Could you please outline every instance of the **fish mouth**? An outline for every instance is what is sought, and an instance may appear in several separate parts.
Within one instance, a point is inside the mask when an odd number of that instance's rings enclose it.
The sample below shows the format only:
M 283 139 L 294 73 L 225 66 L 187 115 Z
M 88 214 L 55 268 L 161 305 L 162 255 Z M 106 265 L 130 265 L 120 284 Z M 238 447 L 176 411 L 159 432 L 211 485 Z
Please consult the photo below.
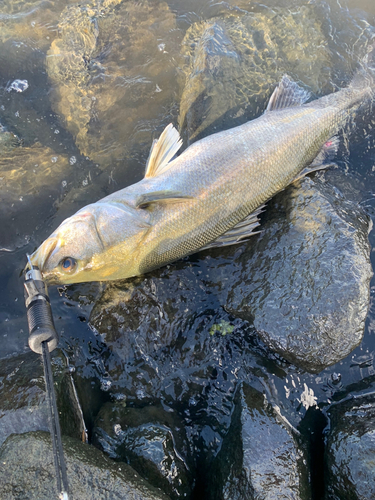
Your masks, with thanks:
M 42 244 L 30 257 L 31 264 L 39 268 L 43 275 L 43 277 L 48 273 L 45 268 L 46 264 L 48 260 L 51 256 L 60 246 L 59 239 L 57 238 L 50 238 L 45 241 Z M 26 270 L 30 267 L 27 263 L 25 270 Z

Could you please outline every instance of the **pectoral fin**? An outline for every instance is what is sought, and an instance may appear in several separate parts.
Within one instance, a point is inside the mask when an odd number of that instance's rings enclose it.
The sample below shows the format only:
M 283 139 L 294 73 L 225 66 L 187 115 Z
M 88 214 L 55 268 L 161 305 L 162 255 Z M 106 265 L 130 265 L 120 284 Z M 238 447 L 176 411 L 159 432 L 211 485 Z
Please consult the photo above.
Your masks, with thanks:
M 136 208 L 146 208 L 154 203 L 162 204 L 177 203 L 181 203 L 193 198 L 176 191 L 162 190 L 164 191 L 156 191 L 140 195 L 136 200 L 135 204 Z
M 277 110 L 285 109 L 285 108 L 301 106 L 303 104 L 309 99 L 311 94 L 307 91 L 302 88 L 295 82 L 290 79 L 288 75 L 284 75 L 272 94 L 267 107 L 265 113 Z
M 171 160 L 180 148 L 182 144 L 182 140 L 177 130 L 173 126 L 172 124 L 169 124 L 158 139 L 153 142 L 147 162 L 146 167 L 145 178 L 155 177 L 168 170 Z
M 217 238 L 217 239 L 201 248 L 200 250 L 205 250 L 211 248 L 227 246 L 236 244 L 242 242 L 247 239 L 251 236 L 255 234 L 259 233 L 259 231 L 253 231 L 261 224 L 258 217 L 264 210 L 266 205 L 262 205 L 239 223 L 233 227 L 225 233 Z

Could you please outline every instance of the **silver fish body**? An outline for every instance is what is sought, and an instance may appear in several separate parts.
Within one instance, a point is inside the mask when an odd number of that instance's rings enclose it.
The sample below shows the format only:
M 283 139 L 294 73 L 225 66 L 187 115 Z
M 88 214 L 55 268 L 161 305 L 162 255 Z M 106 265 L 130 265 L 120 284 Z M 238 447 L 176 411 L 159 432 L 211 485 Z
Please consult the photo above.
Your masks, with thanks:
M 284 89 L 284 95 L 276 95 L 276 106 L 258 118 L 238 127 L 211 135 L 193 144 L 174 160 L 169 161 L 170 156 L 180 147 L 179 139 L 176 131 L 170 127 L 153 146 L 145 178 L 137 183 L 110 195 L 84 208 L 62 223 L 32 256 L 32 263 L 39 266 L 48 283 L 64 283 L 120 279 L 142 274 L 195 252 L 215 241 L 253 213 L 275 194 L 285 188 L 312 163 L 326 143 L 341 129 L 353 112 L 365 101 L 370 102 L 373 97 L 373 76 L 362 69 L 349 87 L 307 104 L 298 105 L 298 99 L 293 100 Z M 295 91 L 296 84 L 289 81 L 289 90 Z M 163 148 L 159 156 L 154 151 Z M 284 100 L 290 107 L 283 107 Z

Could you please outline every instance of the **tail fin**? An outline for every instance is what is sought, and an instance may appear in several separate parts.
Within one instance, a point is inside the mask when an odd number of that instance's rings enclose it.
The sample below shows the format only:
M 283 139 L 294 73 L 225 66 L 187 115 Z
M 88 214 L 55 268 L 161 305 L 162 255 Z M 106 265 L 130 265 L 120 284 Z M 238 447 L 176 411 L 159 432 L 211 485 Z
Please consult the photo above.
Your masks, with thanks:
M 355 74 L 350 84 L 349 88 L 356 91 L 361 91 L 368 90 L 371 98 L 375 98 L 375 40 L 373 40 L 369 46 L 368 51 L 364 58 L 360 61 L 360 67 Z

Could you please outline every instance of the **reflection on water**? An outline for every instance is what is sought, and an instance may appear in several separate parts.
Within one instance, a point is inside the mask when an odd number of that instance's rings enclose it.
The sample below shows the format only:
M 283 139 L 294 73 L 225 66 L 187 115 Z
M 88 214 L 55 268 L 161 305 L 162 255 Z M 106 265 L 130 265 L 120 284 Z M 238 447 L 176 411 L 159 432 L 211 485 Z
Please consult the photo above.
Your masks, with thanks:
M 179 124 L 189 139 L 236 125 L 261 113 L 275 81 L 286 71 L 318 96 L 347 84 L 374 31 L 375 11 L 373 0 L 337 1 L 269 0 L 260 5 L 242 0 L 224 2 L 185 0 L 128 2 L 119 0 L 94 1 L 79 5 L 74 0 L 39 1 L 5 0 L 0 7 L 0 191 L 1 358 L 27 352 L 27 329 L 20 276 L 26 257 L 64 219 L 79 208 L 141 178 L 152 139 L 171 121 Z M 76 368 L 77 385 L 93 379 L 100 383 L 103 400 L 122 393 L 134 407 L 160 402 L 178 411 L 191 434 L 206 424 L 216 430 L 199 452 L 214 453 L 230 419 L 233 392 L 239 380 L 246 378 L 276 402 L 295 426 L 306 411 L 301 398 L 306 386 L 313 390 L 318 403 L 329 403 L 333 399 L 371 389 L 374 379 L 374 286 L 363 341 L 347 358 L 313 376 L 293 366 L 263 346 L 251 324 L 232 317 L 217 299 L 225 283 L 206 284 L 205 269 L 223 266 L 223 254 L 217 253 L 194 256 L 149 276 L 106 287 L 96 283 L 51 290 L 52 306 L 62 338 L 62 344 Z M 357 127 L 343 139 L 338 158 L 339 169 L 324 173 L 324 179 L 339 189 L 347 198 L 363 205 L 374 220 L 375 164 L 373 123 L 368 115 L 358 118 Z M 210 333 L 213 325 L 232 324 L 231 334 Z M 16 79 L 28 81 L 28 88 L 19 93 L 9 87 Z

